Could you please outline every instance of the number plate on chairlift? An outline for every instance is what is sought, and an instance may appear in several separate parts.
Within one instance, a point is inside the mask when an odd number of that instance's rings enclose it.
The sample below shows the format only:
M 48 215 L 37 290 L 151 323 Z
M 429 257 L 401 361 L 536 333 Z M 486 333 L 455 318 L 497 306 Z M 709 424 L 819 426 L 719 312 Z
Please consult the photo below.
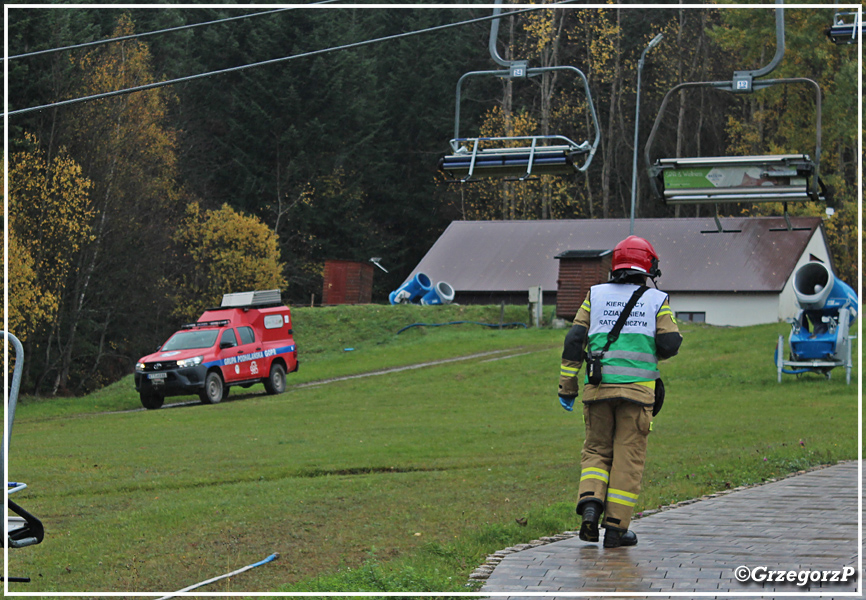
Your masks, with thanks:
M 156 380 L 160 382 L 165 379 L 166 379 L 167 375 L 167 373 L 150 373 L 147 377 L 151 380 Z

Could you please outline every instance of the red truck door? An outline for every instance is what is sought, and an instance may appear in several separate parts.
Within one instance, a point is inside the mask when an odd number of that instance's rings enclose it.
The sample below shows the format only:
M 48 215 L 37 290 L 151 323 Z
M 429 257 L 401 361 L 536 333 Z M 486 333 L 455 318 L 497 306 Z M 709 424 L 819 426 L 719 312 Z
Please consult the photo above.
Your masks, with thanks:
M 220 352 L 219 357 L 222 362 L 222 368 L 223 378 L 226 383 L 237 381 L 243 379 L 240 375 L 241 371 L 240 366 L 240 360 L 243 351 L 238 342 L 237 334 L 233 328 L 226 328 L 222 333 L 220 337 Z
M 239 368 L 238 377 L 243 380 L 258 378 L 267 376 L 267 372 L 261 341 L 257 339 L 253 327 L 247 325 L 243 325 L 236 328 L 239 339 Z

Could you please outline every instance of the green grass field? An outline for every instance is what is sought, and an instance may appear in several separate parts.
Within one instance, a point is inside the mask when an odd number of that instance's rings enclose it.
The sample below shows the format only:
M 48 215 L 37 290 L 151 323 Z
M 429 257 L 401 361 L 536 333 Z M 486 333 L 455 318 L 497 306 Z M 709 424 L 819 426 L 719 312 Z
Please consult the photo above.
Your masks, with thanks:
M 232 393 L 227 403 L 119 413 L 140 406 L 129 378 L 88 398 L 21 401 L 10 451 L 10 477 L 30 484 L 14 498 L 46 523 L 46 540 L 40 545 L 10 553 L 9 574 L 33 577 L 31 584 L 9 584 L 15 592 L 173 591 L 281 552 L 279 560 L 201 591 L 466 591 L 467 576 L 491 551 L 578 526 L 574 511 L 583 429 L 580 413 L 561 410 L 555 396 L 563 331 L 528 329 L 495 330 L 473 325 L 411 329 L 396 337 L 398 327 L 417 321 L 499 320 L 498 306 L 482 312 L 391 312 L 391 306 L 293 311 L 302 366 L 285 395 L 267 396 L 257 387 Z M 778 385 L 772 358 L 776 339 L 786 324 L 740 328 L 685 326 L 682 352 L 662 367 L 668 394 L 664 410 L 655 420 L 639 511 L 857 455 L 857 385 L 846 386 L 841 368 L 828 380 L 814 375 L 788 376 Z M 468 360 L 314 386 L 300 386 L 310 381 L 493 351 Z M 505 321 L 527 319 L 523 309 Z

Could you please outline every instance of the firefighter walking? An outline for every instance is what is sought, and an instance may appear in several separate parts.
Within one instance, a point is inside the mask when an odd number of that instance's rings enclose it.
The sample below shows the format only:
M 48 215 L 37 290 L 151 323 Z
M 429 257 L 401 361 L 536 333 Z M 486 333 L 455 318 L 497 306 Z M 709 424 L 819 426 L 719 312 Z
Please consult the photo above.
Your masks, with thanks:
M 649 241 L 630 235 L 613 250 L 610 282 L 592 287 L 577 313 L 565 340 L 559 382 L 559 399 L 563 407 L 570 411 L 579 392 L 578 374 L 585 361 L 586 367 L 582 400 L 586 434 L 581 456 L 581 472 L 577 513 L 583 516 L 578 538 L 591 542 L 599 542 L 599 526 L 605 529 L 604 548 L 637 545 L 637 535 L 628 528 L 639 496 L 652 417 L 662 408 L 664 392 L 657 361 L 677 355 L 682 340 L 666 294 L 655 288 L 647 288 L 646 282 L 661 275 L 658 256 Z

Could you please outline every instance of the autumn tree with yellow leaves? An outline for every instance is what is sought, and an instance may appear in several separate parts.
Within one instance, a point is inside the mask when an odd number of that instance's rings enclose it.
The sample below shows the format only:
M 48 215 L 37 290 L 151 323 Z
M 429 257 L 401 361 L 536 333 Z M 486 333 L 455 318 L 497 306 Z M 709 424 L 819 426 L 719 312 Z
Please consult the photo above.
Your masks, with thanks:
M 9 328 L 20 339 L 25 340 L 39 328 L 49 335 L 55 335 L 59 322 L 59 308 L 68 296 L 67 284 L 73 268 L 83 248 L 92 240 L 91 221 L 93 210 L 90 195 L 91 181 L 83 175 L 81 167 L 62 148 L 53 158 L 49 158 L 34 136 L 28 134 L 25 139 L 26 147 L 11 154 L 9 169 L 9 282 Z
M 187 321 L 194 321 L 207 308 L 219 305 L 223 294 L 230 292 L 284 288 L 285 284 L 276 234 L 256 217 L 244 215 L 225 204 L 218 210 L 203 210 L 197 202 L 188 205 L 185 216 L 172 239 L 179 247 L 175 273 L 169 279 L 174 305 L 173 315 Z
M 166 121 L 170 96 L 161 89 L 75 105 L 58 122 L 58 138 L 63 139 L 92 182 L 91 238 L 83 244 L 69 282 L 70 293 L 60 309 L 62 323 L 56 335 L 45 341 L 46 363 L 38 386 L 54 394 L 67 391 L 78 392 L 98 387 L 128 367 L 127 349 L 141 342 L 131 338 L 130 322 L 151 324 L 144 331 L 156 333 L 159 319 L 169 308 L 160 285 L 168 258 L 163 251 L 171 234 L 171 219 L 182 211 L 176 168 L 176 134 Z M 149 46 L 140 40 L 128 40 L 101 46 L 74 57 L 72 67 L 78 79 L 73 94 L 84 96 L 155 82 Z M 111 37 L 127 36 L 135 32 L 130 16 L 121 14 Z

